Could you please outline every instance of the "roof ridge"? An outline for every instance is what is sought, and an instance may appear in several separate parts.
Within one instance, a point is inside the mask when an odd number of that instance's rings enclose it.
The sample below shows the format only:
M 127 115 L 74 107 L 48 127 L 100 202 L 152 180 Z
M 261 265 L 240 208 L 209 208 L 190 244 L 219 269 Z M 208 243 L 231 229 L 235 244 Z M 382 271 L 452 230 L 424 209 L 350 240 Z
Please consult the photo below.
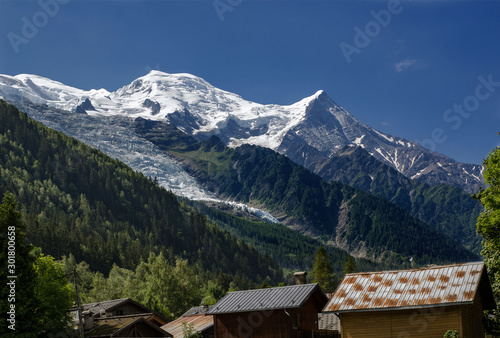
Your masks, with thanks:
M 279 286 L 266 288 L 262 288 L 245 290 L 239 290 L 229 292 L 231 293 L 236 293 L 245 292 L 245 293 L 249 292 L 253 292 L 267 290 L 271 290 L 287 288 L 298 287 L 303 287 L 308 286 L 319 285 L 316 283 L 306 283 L 308 284 L 291 285 Z
M 477 262 L 472 262 L 458 263 L 443 265 L 434 265 L 422 267 L 412 268 L 401 269 L 387 270 L 372 271 L 358 272 L 351 273 L 344 275 L 346 276 L 350 276 L 368 274 L 372 275 L 374 274 L 389 273 L 418 271 L 436 269 L 440 269 L 454 267 L 464 266 L 478 264 L 483 264 L 484 266 L 484 261 L 475 261 Z

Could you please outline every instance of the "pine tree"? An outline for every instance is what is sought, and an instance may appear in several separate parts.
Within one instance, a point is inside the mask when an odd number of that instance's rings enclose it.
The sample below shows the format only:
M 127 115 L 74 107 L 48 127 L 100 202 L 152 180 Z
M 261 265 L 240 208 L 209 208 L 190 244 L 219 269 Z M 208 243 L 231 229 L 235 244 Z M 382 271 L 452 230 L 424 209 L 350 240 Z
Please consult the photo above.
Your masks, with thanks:
M 0 332 L 1 337 L 22 335 L 29 336 L 36 336 L 36 332 L 38 331 L 37 322 L 34 318 L 37 309 L 34 294 L 34 290 L 36 286 L 36 275 L 34 267 L 35 257 L 29 253 L 33 247 L 25 243 L 25 237 L 24 228 L 20 218 L 20 213 L 16 210 L 17 204 L 12 194 L 6 193 L 0 206 L 0 243 L 1 248 L 0 257 L 0 262 L 2 278 L 2 282 L 0 300 L 0 310 L 2 313 L 2 322 Z
M 313 265 L 312 273 L 313 277 L 313 282 L 318 283 L 321 288 L 326 292 L 334 292 L 336 285 L 336 276 L 334 273 L 333 267 L 327 252 L 323 246 L 320 246 L 316 254 L 315 259 Z
M 343 272 L 345 274 L 353 273 L 357 271 L 356 263 L 354 259 L 351 255 L 349 255 L 345 264 L 345 266 Z

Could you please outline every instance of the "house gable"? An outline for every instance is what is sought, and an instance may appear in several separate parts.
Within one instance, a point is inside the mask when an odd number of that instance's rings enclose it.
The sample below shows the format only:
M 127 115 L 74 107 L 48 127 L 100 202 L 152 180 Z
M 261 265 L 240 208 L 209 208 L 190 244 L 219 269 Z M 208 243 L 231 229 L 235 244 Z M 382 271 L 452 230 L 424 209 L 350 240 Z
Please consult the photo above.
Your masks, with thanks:
M 404 270 L 349 274 L 345 276 L 325 308 L 322 312 L 334 312 L 365 311 L 403 309 L 411 309 L 417 307 L 429 307 L 468 304 L 473 304 L 477 291 L 484 294 L 483 300 L 486 310 L 495 305 L 483 261 L 482 262 L 468 263 Z

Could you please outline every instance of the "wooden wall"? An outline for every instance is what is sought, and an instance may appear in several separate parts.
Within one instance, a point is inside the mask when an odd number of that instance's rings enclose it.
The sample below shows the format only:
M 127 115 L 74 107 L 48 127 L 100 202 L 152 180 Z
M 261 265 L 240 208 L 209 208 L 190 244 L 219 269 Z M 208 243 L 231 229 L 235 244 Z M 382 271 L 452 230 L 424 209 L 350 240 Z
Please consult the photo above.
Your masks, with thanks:
M 291 332 L 292 324 L 291 317 L 287 316 L 283 310 L 273 310 L 275 311 L 251 312 L 214 315 L 214 323 L 215 337 L 220 338 L 229 338 L 238 337 L 242 338 L 249 337 L 282 337 L 291 338 Z
M 476 337 L 480 336 L 464 335 L 462 328 L 463 322 L 462 313 L 463 307 L 453 306 L 422 309 L 393 311 L 373 311 L 346 313 L 340 314 L 341 318 L 341 332 L 342 338 L 362 338 L 366 337 L 389 338 L 412 338 L 416 337 L 437 338 L 442 338 L 447 330 L 458 330 L 461 338 Z
M 463 336 L 460 337 L 484 337 L 484 327 L 482 322 L 483 314 L 483 308 L 481 302 L 481 298 L 480 293 L 477 293 L 473 305 L 464 306 L 460 309 L 462 310 L 461 315 L 463 331 Z
M 132 303 L 128 302 L 118 307 L 112 311 L 112 315 L 115 316 L 128 315 L 145 313 L 145 310 L 140 307 L 139 307 Z
M 215 337 L 220 338 L 231 338 L 235 337 L 242 338 L 248 337 L 257 338 L 297 338 L 299 329 L 308 329 L 310 330 L 318 328 L 317 320 L 317 315 L 321 308 L 317 305 L 315 300 L 310 300 L 303 305 L 300 309 L 290 309 L 285 312 L 283 309 L 259 312 L 250 312 L 214 315 L 214 321 Z

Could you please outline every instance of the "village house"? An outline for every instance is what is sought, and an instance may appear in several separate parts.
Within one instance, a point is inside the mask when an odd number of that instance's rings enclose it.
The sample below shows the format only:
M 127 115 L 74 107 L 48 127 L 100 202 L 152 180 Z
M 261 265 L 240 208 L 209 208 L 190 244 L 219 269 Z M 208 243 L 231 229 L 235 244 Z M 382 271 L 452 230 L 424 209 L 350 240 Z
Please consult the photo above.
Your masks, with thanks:
M 271 337 L 275 338 L 284 337 L 290 338 L 311 337 L 314 330 L 318 331 L 318 314 L 326 304 L 328 300 L 318 284 L 299 284 L 299 285 L 230 292 L 206 313 L 214 316 L 214 332 L 216 338 L 242 337 Z M 305 274 L 299 274 L 295 277 L 302 283 L 305 279 Z
M 184 338 L 184 330 L 183 324 L 184 324 L 191 329 L 193 333 L 196 332 L 200 333 L 203 338 L 214 338 L 214 321 L 212 315 L 205 314 L 210 310 L 211 306 L 198 306 L 190 309 L 181 316 L 175 320 L 162 326 L 161 328 L 166 331 L 170 333 L 175 338 Z
M 436 337 L 442 338 L 448 330 L 457 330 L 461 338 L 484 337 L 484 330 L 482 322 L 483 310 L 497 308 L 483 261 L 482 262 L 434 266 L 424 268 L 392 271 L 356 273 L 346 275 L 325 308 L 324 313 L 334 313 L 340 317 L 341 333 L 342 338 L 385 337 L 389 338 Z
M 81 305 L 83 328 L 85 337 L 171 337 L 173 336 L 169 333 L 159 327 L 167 323 L 167 319 L 141 304 L 136 302 L 129 298 L 125 298 Z M 78 326 L 78 318 L 77 309 L 73 308 L 73 315 L 75 322 Z

